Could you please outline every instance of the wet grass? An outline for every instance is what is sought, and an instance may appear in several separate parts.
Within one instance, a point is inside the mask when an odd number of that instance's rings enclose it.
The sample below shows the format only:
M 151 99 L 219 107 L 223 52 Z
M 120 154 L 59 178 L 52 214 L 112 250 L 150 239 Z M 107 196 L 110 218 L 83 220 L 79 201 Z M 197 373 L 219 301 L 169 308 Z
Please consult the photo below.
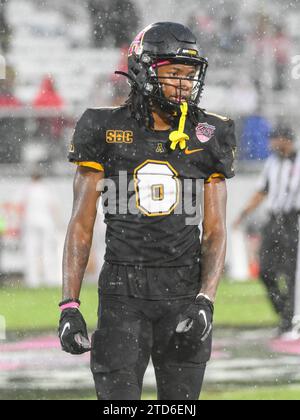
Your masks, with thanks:
M 204 401 L 211 400 L 300 400 L 300 386 L 283 386 L 277 386 L 257 388 L 259 387 L 242 387 L 216 391 L 212 389 L 204 391 L 200 399 Z M 18 391 L 18 394 L 12 392 L 6 391 L 0 393 L 0 400 L 96 400 L 95 394 L 93 392 L 81 391 L 76 390 L 67 392 L 61 391 Z M 144 392 L 142 399 L 145 400 L 156 400 L 156 393 L 152 392 Z
M 0 289 L 0 315 L 5 317 L 8 331 L 55 331 L 57 327 L 59 313 L 57 305 L 60 300 L 60 288 L 30 290 L 21 287 L 7 288 Z M 234 283 L 224 280 L 220 287 L 216 306 L 215 319 L 216 326 L 233 327 L 262 327 L 273 326 L 276 322 L 276 318 L 266 298 L 265 291 L 259 282 Z M 81 297 L 82 303 L 82 311 L 90 328 L 92 329 L 96 326 L 97 300 L 97 290 L 96 286 L 89 286 L 84 287 Z
M 277 385 L 279 386 L 267 387 L 252 387 L 246 388 L 242 387 L 238 389 L 230 389 L 217 391 L 213 391 L 215 390 L 204 392 L 201 399 L 204 400 L 300 400 L 300 386 L 285 386 Z
M 56 332 L 59 314 L 57 306 L 61 292 L 59 288 L 30 290 L 19 287 L 11 288 L 7 287 L 0 289 L 0 315 L 5 317 L 8 331 L 13 335 L 17 333 L 21 335 L 35 332 Z M 222 283 L 219 291 L 215 315 L 215 322 L 218 327 L 227 328 L 269 327 L 276 325 L 277 320 L 266 298 L 265 292 L 260 282 L 233 283 L 227 280 Z M 284 386 L 286 385 L 256 387 L 248 385 L 242 386 L 231 385 L 219 388 L 217 384 L 212 387 L 206 387 L 202 395 L 202 400 L 300 400 L 300 386 L 295 385 Z M 37 390 L 23 391 L 18 389 L 16 392 L 0 390 L 0 400 L 96 400 L 93 390 L 59 391 L 55 390 L 41 391 Z M 82 293 L 82 311 L 91 330 L 95 327 L 97 316 L 97 286 L 86 285 Z M 143 400 L 156 400 L 156 394 L 152 392 L 144 392 Z
M 278 320 L 266 296 L 265 289 L 259 281 L 254 281 L 242 283 L 235 283 L 225 280 L 221 284 L 218 294 L 217 301 L 215 307 L 215 324 L 218 326 L 241 328 L 239 327 L 272 327 L 276 325 Z

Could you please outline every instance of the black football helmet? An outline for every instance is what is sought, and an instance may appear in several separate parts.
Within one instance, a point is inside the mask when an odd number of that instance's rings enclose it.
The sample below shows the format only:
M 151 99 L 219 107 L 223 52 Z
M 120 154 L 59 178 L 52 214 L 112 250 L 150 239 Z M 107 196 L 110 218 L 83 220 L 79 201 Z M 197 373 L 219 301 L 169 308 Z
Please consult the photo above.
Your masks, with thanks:
M 175 63 L 195 66 L 196 74 L 192 79 L 188 78 L 189 81 L 193 81 L 193 89 L 190 98 L 183 99 L 189 103 L 189 106 L 198 106 L 203 89 L 208 64 L 207 59 L 201 56 L 197 44 L 196 38 L 188 28 L 181 24 L 169 22 L 159 22 L 151 25 L 144 29 L 135 39 L 129 48 L 128 59 L 128 76 L 131 87 L 145 98 L 159 104 L 161 108 L 169 112 L 177 112 L 180 108 L 180 103 L 171 101 L 165 97 L 162 87 L 163 83 L 163 78 L 158 78 L 158 69 L 159 65 Z M 185 79 L 177 77 L 168 77 L 168 79 L 180 79 L 180 82 Z

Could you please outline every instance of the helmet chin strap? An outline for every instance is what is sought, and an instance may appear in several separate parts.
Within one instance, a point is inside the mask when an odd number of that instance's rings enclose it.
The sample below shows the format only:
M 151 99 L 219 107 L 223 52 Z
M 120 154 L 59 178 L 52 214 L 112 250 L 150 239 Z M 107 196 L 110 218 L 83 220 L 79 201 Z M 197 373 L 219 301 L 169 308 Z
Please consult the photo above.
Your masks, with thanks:
M 181 115 L 179 123 L 179 127 L 177 131 L 174 131 L 170 133 L 169 139 L 171 142 L 171 147 L 170 145 L 171 150 L 175 151 L 178 145 L 181 150 L 185 150 L 187 146 L 186 142 L 191 138 L 186 134 L 184 133 L 185 127 L 188 111 L 188 104 L 187 102 L 183 102 L 180 107 L 181 111 Z

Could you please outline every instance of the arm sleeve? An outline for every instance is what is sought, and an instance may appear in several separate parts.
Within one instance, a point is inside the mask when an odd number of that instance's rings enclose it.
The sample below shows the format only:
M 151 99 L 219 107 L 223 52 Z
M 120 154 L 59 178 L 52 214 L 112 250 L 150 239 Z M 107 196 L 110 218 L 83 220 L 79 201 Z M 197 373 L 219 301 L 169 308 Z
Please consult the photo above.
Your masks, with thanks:
M 235 176 L 234 166 L 234 162 L 237 148 L 236 144 L 235 127 L 234 121 L 230 120 L 224 125 L 224 128 L 218 136 L 217 136 L 213 146 L 210 151 L 210 164 L 207 171 L 208 172 L 208 176 L 205 182 L 210 182 L 214 178 L 231 178 Z
M 80 166 L 86 166 L 100 171 L 104 171 L 104 148 L 105 144 L 102 138 L 98 125 L 95 124 L 95 114 L 93 110 L 87 110 L 81 117 L 76 126 L 72 141 L 69 149 L 68 160 Z

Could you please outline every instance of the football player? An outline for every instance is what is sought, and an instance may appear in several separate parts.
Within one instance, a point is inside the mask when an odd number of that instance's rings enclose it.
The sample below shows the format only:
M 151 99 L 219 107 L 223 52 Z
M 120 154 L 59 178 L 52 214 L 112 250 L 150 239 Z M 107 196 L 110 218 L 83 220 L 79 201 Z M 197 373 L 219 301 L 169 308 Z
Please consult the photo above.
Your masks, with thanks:
M 206 112 L 198 106 L 203 88 L 208 62 L 200 53 L 195 36 L 184 25 L 167 22 L 151 24 L 137 36 L 129 50 L 127 77 L 131 86 L 131 93 L 127 103 L 118 108 L 88 109 L 77 124 L 68 159 L 78 165 L 74 183 L 74 207 L 65 242 L 63 300 L 60 305 L 62 311 L 59 330 L 59 334 L 63 350 L 72 354 L 80 354 L 91 350 L 91 367 L 99 400 L 137 400 L 141 398 L 143 378 L 151 356 L 155 370 L 159 400 L 197 400 L 200 394 L 207 361 L 211 354 L 214 303 L 218 285 L 224 266 L 226 246 L 226 179 L 234 176 L 233 164 L 235 147 L 234 123 L 230 119 Z M 89 257 L 98 202 L 104 180 L 109 180 L 115 184 L 115 205 L 105 212 L 105 221 L 107 225 L 105 262 L 99 277 L 99 323 L 90 345 L 85 322 L 80 312 L 80 289 Z M 184 200 L 186 180 L 193 180 L 192 201 L 196 204 L 197 180 L 204 180 L 204 217 L 202 221 L 203 233 L 201 237 L 198 223 L 187 223 L 187 210 L 177 211 Z M 126 203 L 120 198 L 125 187 Z

